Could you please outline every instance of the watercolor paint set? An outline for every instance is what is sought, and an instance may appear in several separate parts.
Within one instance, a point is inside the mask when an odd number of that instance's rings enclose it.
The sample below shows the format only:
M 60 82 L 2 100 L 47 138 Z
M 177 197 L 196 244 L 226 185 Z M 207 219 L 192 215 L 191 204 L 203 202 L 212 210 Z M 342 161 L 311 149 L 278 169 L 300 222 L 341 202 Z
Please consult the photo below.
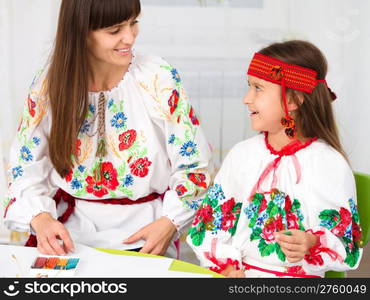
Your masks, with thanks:
M 51 277 L 70 277 L 74 276 L 76 269 L 80 259 L 76 257 L 56 256 L 37 256 L 31 266 L 30 272 L 30 276 L 39 278 L 44 277 L 44 278 Z

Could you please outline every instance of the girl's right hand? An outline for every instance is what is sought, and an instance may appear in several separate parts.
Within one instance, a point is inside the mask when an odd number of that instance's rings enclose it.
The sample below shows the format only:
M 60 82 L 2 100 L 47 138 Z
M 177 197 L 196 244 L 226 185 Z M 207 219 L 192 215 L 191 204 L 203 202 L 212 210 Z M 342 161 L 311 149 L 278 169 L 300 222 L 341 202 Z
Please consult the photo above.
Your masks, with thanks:
M 31 221 L 31 226 L 36 233 L 37 243 L 37 249 L 42 253 L 48 255 L 65 255 L 69 252 L 74 250 L 73 242 L 67 230 L 64 225 L 60 222 L 51 217 L 50 213 L 44 212 L 34 217 Z M 63 241 L 63 248 L 61 245 L 58 240 L 58 239 Z

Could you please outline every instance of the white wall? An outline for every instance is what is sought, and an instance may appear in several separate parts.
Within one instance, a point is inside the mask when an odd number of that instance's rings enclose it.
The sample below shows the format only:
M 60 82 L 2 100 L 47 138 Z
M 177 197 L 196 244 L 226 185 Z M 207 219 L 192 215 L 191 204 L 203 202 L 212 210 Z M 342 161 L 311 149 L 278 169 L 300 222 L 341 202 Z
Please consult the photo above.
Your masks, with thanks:
M 330 70 L 327 80 L 338 96 L 334 105 L 343 142 L 355 170 L 370 173 L 370 141 L 367 128 L 370 111 L 367 89 L 370 78 L 370 26 L 367 20 L 370 9 L 370 1 L 346 0 L 194 0 L 142 0 L 141 34 L 138 39 L 136 48 L 141 52 L 157 54 L 165 58 L 178 69 L 214 150 L 215 159 L 219 165 L 229 148 L 237 142 L 254 134 L 250 129 L 246 110 L 242 103 L 242 98 L 246 90 L 245 73 L 250 59 L 254 52 L 274 41 L 292 38 L 308 39 L 321 48 L 328 58 Z M 53 40 L 60 0 L 0 0 L 0 98 L 2 102 L 0 113 L 0 150 L 0 197 L 3 196 L 5 182 L 1 165 L 6 162 L 11 140 L 15 133 L 22 106 L 34 74 L 47 58 Z

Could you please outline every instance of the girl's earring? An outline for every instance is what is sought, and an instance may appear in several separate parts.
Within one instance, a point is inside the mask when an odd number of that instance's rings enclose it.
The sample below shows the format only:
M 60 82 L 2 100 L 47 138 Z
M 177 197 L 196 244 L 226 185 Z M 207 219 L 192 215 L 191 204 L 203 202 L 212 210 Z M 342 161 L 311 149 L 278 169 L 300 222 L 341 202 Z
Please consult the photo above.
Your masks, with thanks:
M 282 125 L 285 129 L 285 133 L 289 138 L 294 139 L 296 136 L 296 128 L 294 119 L 291 116 L 291 112 L 288 113 L 290 114 L 285 116 L 281 119 L 281 123 Z

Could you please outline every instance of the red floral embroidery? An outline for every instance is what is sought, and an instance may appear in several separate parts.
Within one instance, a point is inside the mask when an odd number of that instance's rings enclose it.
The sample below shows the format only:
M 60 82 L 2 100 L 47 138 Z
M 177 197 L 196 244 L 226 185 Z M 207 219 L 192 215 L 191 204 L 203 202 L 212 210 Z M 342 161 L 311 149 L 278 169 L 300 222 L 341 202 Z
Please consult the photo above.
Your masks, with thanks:
M 200 222 L 202 222 L 206 224 L 211 221 L 213 220 L 213 211 L 212 207 L 208 204 L 206 204 L 206 205 L 198 209 L 195 216 L 193 223 L 193 225 L 197 225 Z
M 134 162 L 130 164 L 131 172 L 134 175 L 140 177 L 144 177 L 148 175 L 149 169 L 148 167 L 153 163 L 149 161 L 147 157 L 143 158 L 140 158 L 138 159 Z
M 267 207 L 267 201 L 265 197 L 264 197 L 261 202 L 260 208 L 259 209 L 258 214 L 264 211 Z
M 287 228 L 292 229 L 299 229 L 298 218 L 298 216 L 294 213 L 292 211 L 292 203 L 290 198 L 288 194 L 287 196 L 286 194 L 285 203 L 286 219 L 288 224 Z
M 186 176 L 188 176 L 189 180 L 193 182 L 196 185 L 205 188 L 207 188 L 207 185 L 205 181 L 206 177 L 204 174 L 200 173 L 190 173 Z
M 81 140 L 79 139 L 77 139 L 76 144 L 76 156 L 80 156 L 81 154 L 81 150 L 80 148 L 81 144 Z
M 176 109 L 178 105 L 179 97 L 179 92 L 178 94 L 177 90 L 173 90 L 171 96 L 168 101 L 168 104 L 170 108 L 170 111 L 171 115 L 173 114 Z
M 271 242 L 275 241 L 274 232 L 284 230 L 284 226 L 282 220 L 282 216 L 280 215 L 278 215 L 276 219 L 273 219 L 273 218 L 266 222 L 266 226 L 262 229 L 262 238 L 266 240 L 266 242 Z
M 193 109 L 193 107 L 190 108 L 189 117 L 193 125 L 198 125 L 200 124 L 198 118 L 197 118 Z
M 341 207 L 339 212 L 340 216 L 340 222 L 333 228 L 331 230 L 332 233 L 338 236 L 343 236 L 345 233 L 346 229 L 348 226 L 352 221 L 352 216 L 350 212 L 346 209 L 342 207 Z
M 119 150 L 122 151 L 127 149 L 130 148 L 135 141 L 137 136 L 137 134 L 135 130 L 131 129 L 126 131 L 120 135 L 119 136 L 119 141 L 121 142 L 119 145 Z
M 233 227 L 234 226 L 234 222 L 236 219 L 236 213 L 233 213 L 233 210 L 235 206 L 235 202 L 234 198 L 231 198 L 231 199 L 227 201 L 221 205 L 222 216 L 221 227 L 222 225 L 222 230 L 226 230 L 225 231 Z
M 118 180 L 117 179 L 117 171 L 113 166 L 111 162 L 105 162 L 103 163 L 102 164 L 102 178 L 101 183 L 109 189 L 111 190 L 115 190 L 119 184 Z
M 286 272 L 289 273 L 291 273 L 299 275 L 306 275 L 306 273 L 303 268 L 302 266 L 291 266 L 293 267 L 288 267 Z
M 73 170 L 71 167 L 65 177 L 66 182 L 70 182 L 72 179 L 73 174 Z
M 35 115 L 35 109 L 36 105 L 34 101 L 33 101 L 29 96 L 27 100 L 28 106 L 28 110 L 31 116 L 34 117 Z
M 176 191 L 178 195 L 178 196 L 182 196 L 183 195 L 188 191 L 185 186 L 181 185 L 179 185 L 176 187 Z
M 16 198 L 12 198 L 8 203 L 5 208 L 4 215 L 3 217 L 6 218 L 7 213 L 9 208 L 16 200 Z
M 86 191 L 91 194 L 91 193 L 97 197 L 102 197 L 108 193 L 107 189 L 103 186 L 102 186 L 101 182 L 96 182 L 94 178 L 92 176 L 88 176 L 85 181 L 89 184 L 86 187 Z
M 356 242 L 360 241 L 361 237 L 362 234 L 361 229 L 357 223 L 353 222 L 352 225 L 352 231 L 353 241 Z

